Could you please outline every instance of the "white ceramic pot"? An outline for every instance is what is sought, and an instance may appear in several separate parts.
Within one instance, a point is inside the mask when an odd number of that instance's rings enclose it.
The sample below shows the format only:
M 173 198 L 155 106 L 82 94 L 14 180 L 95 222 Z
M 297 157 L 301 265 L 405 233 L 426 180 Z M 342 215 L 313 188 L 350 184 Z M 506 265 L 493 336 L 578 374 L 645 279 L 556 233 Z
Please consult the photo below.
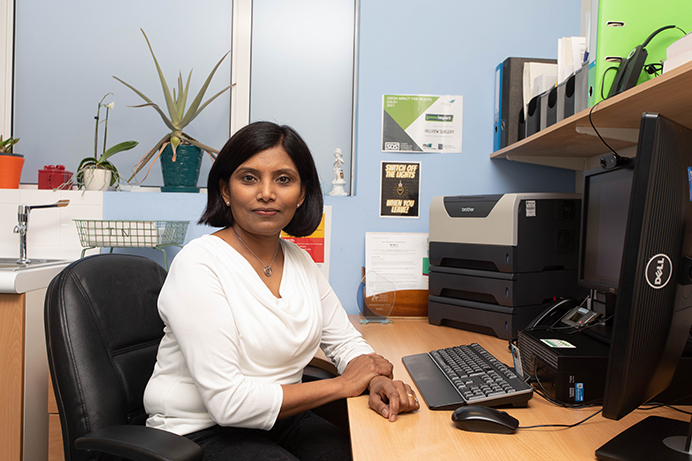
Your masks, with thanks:
M 87 168 L 82 171 L 85 190 L 98 191 L 104 191 L 108 189 L 111 183 L 112 174 L 111 170 L 96 168 Z

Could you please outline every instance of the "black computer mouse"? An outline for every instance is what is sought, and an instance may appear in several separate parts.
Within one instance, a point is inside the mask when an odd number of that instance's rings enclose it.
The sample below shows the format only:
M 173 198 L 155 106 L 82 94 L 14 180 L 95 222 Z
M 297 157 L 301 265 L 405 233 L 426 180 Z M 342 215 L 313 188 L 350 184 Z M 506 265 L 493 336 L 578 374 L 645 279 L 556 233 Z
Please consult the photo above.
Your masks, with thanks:
M 519 424 L 519 421 L 505 412 L 489 407 L 473 405 L 469 405 L 458 408 L 452 413 L 452 420 L 457 428 L 467 431 L 476 432 L 491 433 L 510 434 L 515 432 Z

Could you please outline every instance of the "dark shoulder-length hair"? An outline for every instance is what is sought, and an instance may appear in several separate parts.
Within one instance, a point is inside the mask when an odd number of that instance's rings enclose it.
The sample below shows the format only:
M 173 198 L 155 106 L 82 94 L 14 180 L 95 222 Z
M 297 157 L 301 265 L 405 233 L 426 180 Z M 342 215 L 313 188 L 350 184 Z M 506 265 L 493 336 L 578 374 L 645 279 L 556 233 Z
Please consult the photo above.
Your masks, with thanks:
M 207 182 L 208 196 L 206 208 L 198 223 L 216 227 L 228 227 L 233 225 L 234 219 L 230 208 L 224 202 L 220 187 L 220 181 L 227 182 L 238 167 L 259 152 L 281 145 L 294 163 L 298 171 L 302 186 L 305 187 L 306 195 L 302 205 L 298 208 L 292 220 L 283 230 L 292 236 L 301 237 L 312 234 L 320 223 L 323 211 L 323 199 L 318 175 L 313 158 L 306 143 L 291 127 L 264 121 L 250 124 L 242 128 L 230 138 L 220 152 L 210 171 Z

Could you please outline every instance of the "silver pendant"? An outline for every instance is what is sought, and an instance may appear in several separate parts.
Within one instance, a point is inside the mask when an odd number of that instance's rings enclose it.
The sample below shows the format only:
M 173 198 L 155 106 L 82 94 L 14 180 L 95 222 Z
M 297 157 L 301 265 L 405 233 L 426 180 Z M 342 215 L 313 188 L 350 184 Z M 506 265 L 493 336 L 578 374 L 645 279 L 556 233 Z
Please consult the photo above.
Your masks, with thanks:
M 271 267 L 267 266 L 264 268 L 264 272 L 267 277 L 271 277 L 273 273 L 273 271 Z

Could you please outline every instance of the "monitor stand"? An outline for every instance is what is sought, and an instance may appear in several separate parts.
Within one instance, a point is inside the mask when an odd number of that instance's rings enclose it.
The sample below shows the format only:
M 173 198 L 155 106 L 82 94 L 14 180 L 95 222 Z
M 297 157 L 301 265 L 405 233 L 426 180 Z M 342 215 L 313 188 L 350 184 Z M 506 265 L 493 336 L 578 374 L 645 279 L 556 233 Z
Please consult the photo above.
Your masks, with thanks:
M 596 458 L 603 461 L 649 461 L 653 460 L 680 461 L 692 461 L 692 453 L 684 451 L 692 427 L 692 423 L 655 416 L 650 416 L 624 431 L 596 450 Z

